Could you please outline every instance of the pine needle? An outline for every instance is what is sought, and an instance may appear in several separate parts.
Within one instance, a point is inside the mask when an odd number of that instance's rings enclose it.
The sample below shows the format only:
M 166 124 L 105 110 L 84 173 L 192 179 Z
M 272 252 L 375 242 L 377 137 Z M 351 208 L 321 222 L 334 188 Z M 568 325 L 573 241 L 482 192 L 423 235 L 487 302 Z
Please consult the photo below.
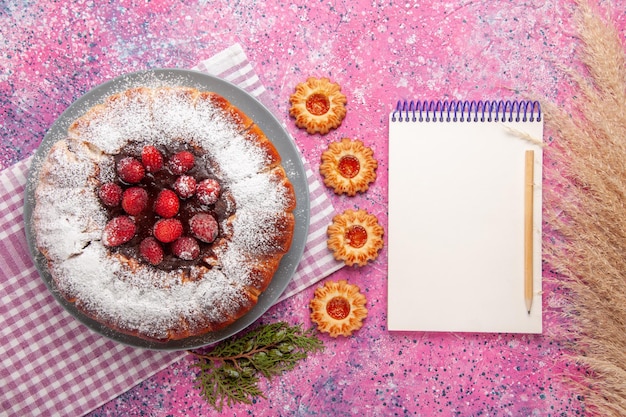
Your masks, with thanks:
M 315 327 L 303 332 L 300 325 L 292 326 L 282 322 L 259 326 L 241 336 L 232 337 L 211 348 L 209 352 L 190 352 L 198 359 L 195 365 L 199 370 L 196 378 L 197 386 L 209 404 L 221 412 L 224 406 L 232 407 L 236 403 L 251 404 L 254 398 L 264 396 L 258 385 L 261 375 L 269 380 L 292 369 L 302 360 L 306 359 L 309 353 L 323 350 L 323 343 L 317 338 Z
M 585 67 L 582 71 L 569 69 L 565 72 L 575 84 L 578 93 L 569 112 L 549 102 L 542 104 L 547 127 L 555 133 L 556 138 L 546 150 L 553 162 L 551 169 L 545 170 L 545 211 L 548 228 L 552 228 L 553 243 L 546 246 L 546 258 L 549 264 L 562 275 L 567 299 L 565 313 L 572 325 L 569 343 L 572 358 L 588 371 L 577 388 L 582 390 L 588 407 L 600 416 L 626 416 L 626 56 L 617 31 L 596 14 L 585 0 L 578 0 L 580 58 Z

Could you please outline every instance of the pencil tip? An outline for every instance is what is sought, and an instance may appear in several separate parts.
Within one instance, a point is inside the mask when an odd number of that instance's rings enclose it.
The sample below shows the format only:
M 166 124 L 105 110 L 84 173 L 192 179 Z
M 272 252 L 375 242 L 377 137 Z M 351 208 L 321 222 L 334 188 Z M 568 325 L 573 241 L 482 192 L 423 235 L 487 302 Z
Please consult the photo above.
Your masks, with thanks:
M 528 312 L 529 316 L 531 313 L 531 311 L 529 309 Z

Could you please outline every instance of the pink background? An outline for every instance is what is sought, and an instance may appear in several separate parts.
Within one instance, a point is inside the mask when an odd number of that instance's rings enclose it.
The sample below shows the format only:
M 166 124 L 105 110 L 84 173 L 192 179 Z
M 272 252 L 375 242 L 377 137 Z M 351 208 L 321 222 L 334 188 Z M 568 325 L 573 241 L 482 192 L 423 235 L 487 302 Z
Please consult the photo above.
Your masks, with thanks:
M 576 48 L 574 2 L 552 0 L 387 2 L 382 0 L 269 2 L 252 0 L 140 1 L 101 2 L 80 0 L 51 3 L 4 1 L 0 6 L 0 168 L 5 168 L 33 153 L 48 128 L 66 107 L 88 90 L 118 75 L 140 69 L 166 67 L 188 68 L 234 43 L 240 43 L 275 102 L 277 113 L 315 170 L 328 143 L 347 137 L 361 140 L 373 148 L 379 161 L 378 178 L 366 193 L 353 197 L 331 196 L 338 211 L 354 207 L 369 210 L 386 226 L 387 176 L 387 116 L 398 99 L 519 99 L 538 95 L 565 104 L 571 101 L 570 86 L 559 66 L 579 65 L 574 55 Z M 363 328 L 352 337 L 333 339 L 322 335 L 327 351 L 314 355 L 290 373 L 263 384 L 268 399 L 259 398 L 252 406 L 238 406 L 226 410 L 225 415 L 286 416 L 396 415 L 493 416 L 569 416 L 585 414 L 584 399 L 561 379 L 564 372 L 579 375 L 581 371 L 564 359 L 567 331 L 559 316 L 559 287 L 551 282 L 544 287 L 544 335 L 395 333 L 386 331 L 386 249 L 382 250 L 378 260 L 363 268 L 344 268 L 330 277 L 358 284 L 367 296 L 369 313 Z M 92 412 L 91 416 L 122 415 L 179 416 L 216 414 L 195 390 L 191 356 L 186 358 Z M 310 135 L 296 127 L 288 115 L 289 98 L 296 84 L 311 76 L 325 76 L 340 84 L 348 99 L 348 114 L 341 127 L 325 136 Z M 315 288 L 310 288 L 270 309 L 264 320 L 310 324 L 308 303 Z M 619 0 L 598 5 L 616 23 L 623 38 L 626 27 L 625 1 Z

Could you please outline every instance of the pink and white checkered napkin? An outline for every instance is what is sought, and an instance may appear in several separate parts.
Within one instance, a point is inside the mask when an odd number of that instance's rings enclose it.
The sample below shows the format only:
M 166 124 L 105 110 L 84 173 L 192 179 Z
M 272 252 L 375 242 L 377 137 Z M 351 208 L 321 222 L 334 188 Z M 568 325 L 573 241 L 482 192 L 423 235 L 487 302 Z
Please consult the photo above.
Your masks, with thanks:
M 138 383 L 183 357 L 183 352 L 150 351 L 126 346 L 105 338 L 87 328 L 63 309 L 49 292 L 30 258 L 23 225 L 23 199 L 28 168 L 31 161 L 30 157 L 0 172 L 0 266 L 0 315 L 0 416 L 83 415 L 116 397 Z M 301 263 L 281 300 L 300 291 L 341 268 L 342 264 L 338 263 L 326 249 L 325 230 L 334 214 L 334 209 L 323 188 L 305 161 L 311 197 L 311 218 L 309 236 Z M 237 84 L 262 101 L 266 92 L 240 46 L 235 45 L 198 65 L 195 69 L 208 72 Z

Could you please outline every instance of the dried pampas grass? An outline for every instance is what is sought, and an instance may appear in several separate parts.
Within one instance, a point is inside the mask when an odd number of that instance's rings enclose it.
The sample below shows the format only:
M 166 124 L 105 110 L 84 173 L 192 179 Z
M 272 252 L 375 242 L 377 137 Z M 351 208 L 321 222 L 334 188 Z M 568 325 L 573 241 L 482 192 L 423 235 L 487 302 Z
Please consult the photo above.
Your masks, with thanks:
M 587 371 L 575 388 L 584 394 L 587 407 L 595 414 L 603 416 L 626 416 L 626 57 L 616 29 L 607 23 L 583 0 L 578 0 L 580 48 L 580 58 L 585 67 L 581 70 L 566 70 L 574 83 L 576 92 L 572 99 L 572 108 L 567 111 L 551 103 L 543 103 L 547 132 L 552 132 L 555 138 L 546 149 L 553 163 L 545 172 L 545 216 L 551 242 L 545 246 L 546 262 L 561 275 L 559 284 L 564 286 L 566 301 L 564 311 L 567 317 L 569 345 L 572 358 Z

